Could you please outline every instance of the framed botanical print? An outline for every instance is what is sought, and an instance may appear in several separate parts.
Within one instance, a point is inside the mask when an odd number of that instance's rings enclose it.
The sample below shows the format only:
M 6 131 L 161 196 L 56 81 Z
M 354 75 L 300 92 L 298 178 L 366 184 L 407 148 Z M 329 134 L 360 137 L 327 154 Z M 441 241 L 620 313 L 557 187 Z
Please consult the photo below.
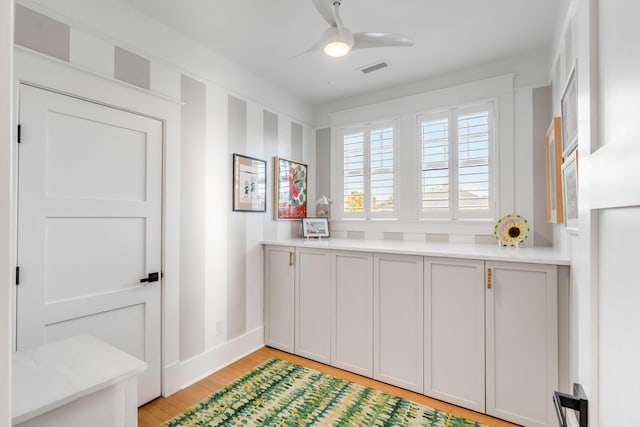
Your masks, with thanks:
M 238 154 L 233 154 L 233 211 L 252 212 L 266 212 L 266 161 L 259 159 Z
M 562 132 L 562 149 L 563 157 L 568 157 L 578 144 L 578 122 L 577 97 L 576 66 L 574 65 L 564 90 L 561 100 Z
M 562 198 L 562 175 L 561 171 L 562 159 L 562 144 L 561 121 L 560 117 L 555 117 L 552 121 L 546 133 L 545 140 L 546 166 L 546 183 L 547 205 L 547 218 L 548 222 L 562 224 L 564 221 L 564 212 Z
M 275 215 L 278 220 L 286 220 L 301 219 L 307 217 L 307 165 L 302 163 L 277 157 L 276 156 L 274 165 L 275 175 Z

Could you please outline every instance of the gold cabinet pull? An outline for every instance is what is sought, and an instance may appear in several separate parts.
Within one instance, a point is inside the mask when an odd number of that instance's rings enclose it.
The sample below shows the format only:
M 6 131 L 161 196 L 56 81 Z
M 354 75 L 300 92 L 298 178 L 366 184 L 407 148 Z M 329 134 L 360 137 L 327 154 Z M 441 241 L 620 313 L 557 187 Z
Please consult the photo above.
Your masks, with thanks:
M 492 270 L 493 269 L 489 268 L 487 270 L 487 287 L 488 289 L 492 289 Z
M 290 255 L 289 265 L 292 266 L 293 266 L 293 257 L 294 253 L 292 252 L 291 251 L 289 255 Z

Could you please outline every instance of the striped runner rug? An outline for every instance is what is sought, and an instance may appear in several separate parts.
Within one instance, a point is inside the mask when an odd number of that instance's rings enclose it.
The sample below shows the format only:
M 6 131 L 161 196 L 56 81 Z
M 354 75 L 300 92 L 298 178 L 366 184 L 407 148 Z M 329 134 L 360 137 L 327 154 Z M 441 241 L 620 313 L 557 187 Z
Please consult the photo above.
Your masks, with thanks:
M 481 427 L 479 423 L 455 416 L 414 402 L 276 358 L 269 360 L 227 386 L 209 396 L 179 415 L 161 425 L 161 427 L 222 426 L 412 426 L 453 427 Z

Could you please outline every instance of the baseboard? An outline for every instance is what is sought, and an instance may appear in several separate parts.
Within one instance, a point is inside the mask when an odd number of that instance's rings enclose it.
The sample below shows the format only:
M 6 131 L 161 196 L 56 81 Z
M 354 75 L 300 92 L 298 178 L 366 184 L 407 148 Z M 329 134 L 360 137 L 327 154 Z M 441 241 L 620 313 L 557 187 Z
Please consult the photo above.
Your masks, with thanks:
M 180 390 L 182 382 L 180 380 L 180 362 L 175 362 L 168 365 L 164 366 L 164 371 L 162 391 L 162 396 L 168 396 Z
M 165 378 L 163 395 L 167 396 L 204 378 L 264 346 L 264 327 L 261 326 L 231 340 L 206 351 L 201 354 L 184 361 L 170 365 L 165 368 Z

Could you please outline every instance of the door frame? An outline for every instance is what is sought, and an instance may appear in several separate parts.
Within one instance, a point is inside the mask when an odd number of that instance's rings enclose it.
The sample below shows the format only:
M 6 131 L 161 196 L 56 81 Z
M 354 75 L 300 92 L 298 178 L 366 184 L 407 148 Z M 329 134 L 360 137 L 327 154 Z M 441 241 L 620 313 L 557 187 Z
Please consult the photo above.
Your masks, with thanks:
M 161 387 L 163 397 L 167 396 L 181 389 L 179 365 L 179 271 L 180 204 L 180 114 L 183 103 L 178 100 L 105 76 L 67 62 L 56 59 L 16 45 L 14 51 L 14 126 L 18 125 L 20 85 L 25 84 L 159 120 L 163 125 L 162 158 L 161 253 L 162 276 L 161 285 Z M 11 260 L 15 267 L 17 256 L 17 204 L 18 150 L 14 150 L 12 161 L 13 177 L 11 207 L 14 217 L 11 226 L 12 239 Z M 16 289 L 12 286 L 12 329 L 14 350 L 16 342 Z

